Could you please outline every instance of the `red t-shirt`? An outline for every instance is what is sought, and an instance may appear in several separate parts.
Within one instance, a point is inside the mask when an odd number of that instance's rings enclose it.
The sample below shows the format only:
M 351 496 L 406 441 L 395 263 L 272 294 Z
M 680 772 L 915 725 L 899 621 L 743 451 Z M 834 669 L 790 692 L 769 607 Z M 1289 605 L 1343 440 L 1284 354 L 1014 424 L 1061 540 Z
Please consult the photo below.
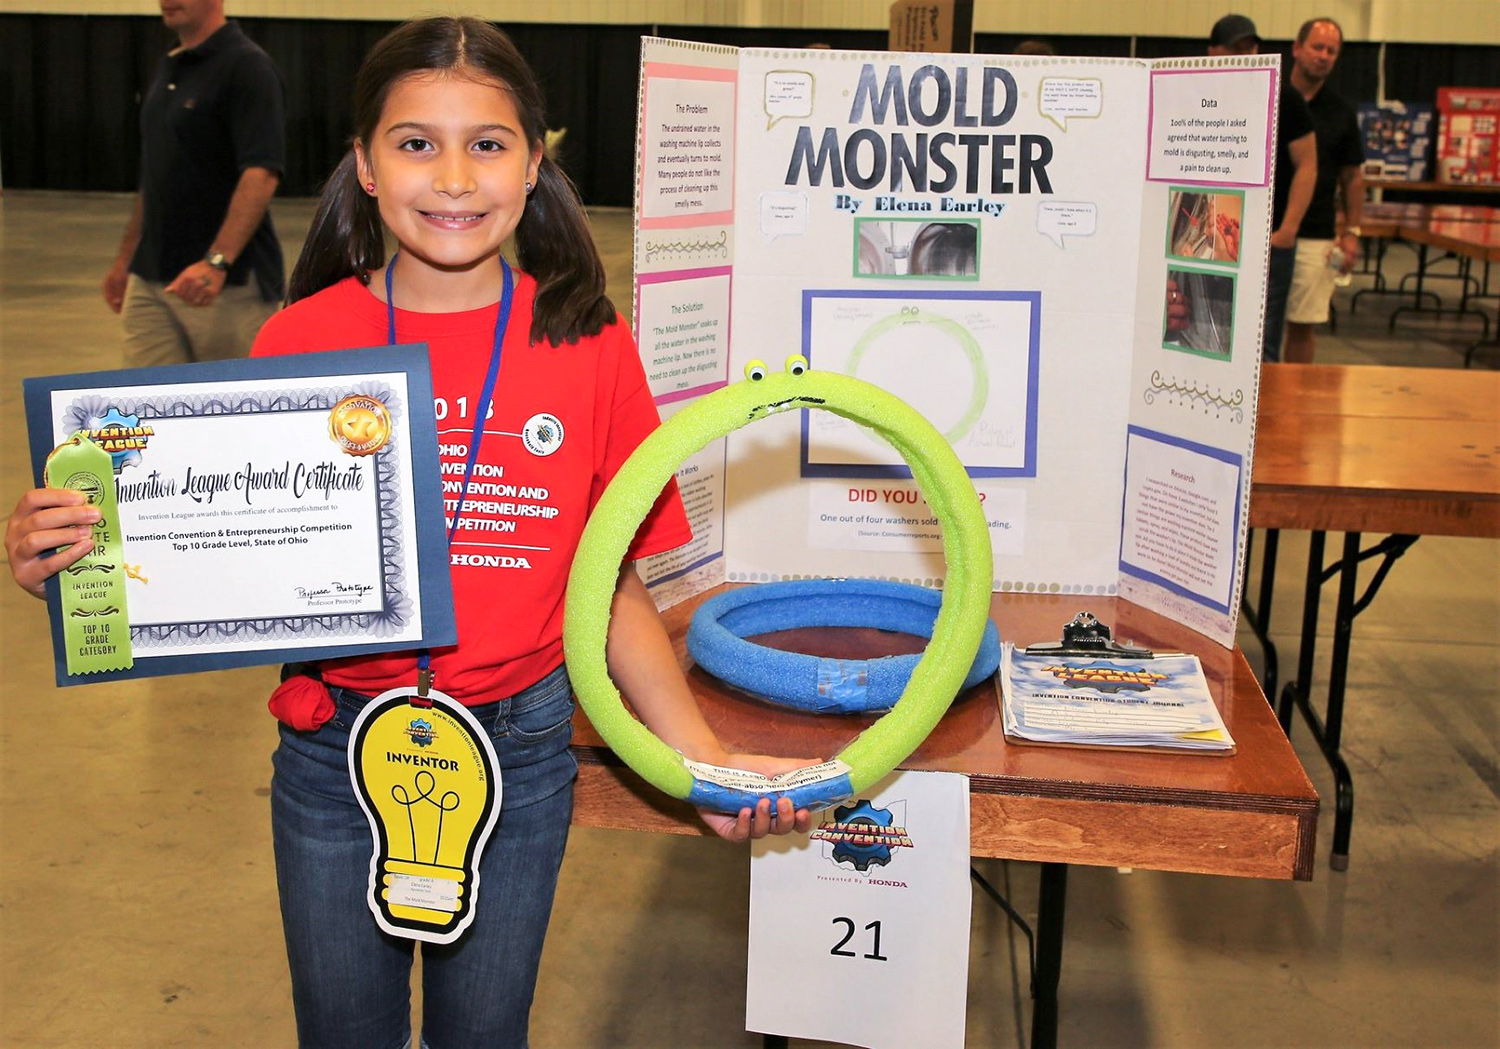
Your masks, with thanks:
M 459 528 L 449 552 L 459 645 L 432 652 L 436 688 L 470 706 L 503 698 L 539 680 L 562 662 L 563 603 L 567 577 L 587 516 L 622 463 L 660 422 L 632 336 L 621 317 L 597 335 L 558 347 L 528 344 L 536 283 L 518 272 L 498 378 Z M 446 514 L 451 526 L 491 349 L 499 305 L 445 315 L 396 310 L 397 341 L 429 344 Z M 254 357 L 387 344 L 387 307 L 359 280 L 350 278 L 277 312 L 262 328 L 251 351 Z M 321 665 L 326 683 L 370 694 L 416 682 L 416 653 L 404 652 L 331 660 Z M 675 483 L 662 493 L 627 554 L 633 559 L 673 549 L 692 537 Z

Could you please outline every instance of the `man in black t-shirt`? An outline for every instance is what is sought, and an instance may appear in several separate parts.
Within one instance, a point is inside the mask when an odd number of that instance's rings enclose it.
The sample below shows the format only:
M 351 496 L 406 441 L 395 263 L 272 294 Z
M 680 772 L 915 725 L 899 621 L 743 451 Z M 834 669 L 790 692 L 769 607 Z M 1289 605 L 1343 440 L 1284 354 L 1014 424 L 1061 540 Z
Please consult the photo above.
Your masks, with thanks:
M 1362 174 L 1364 151 L 1356 114 L 1351 105 L 1326 85 L 1342 47 L 1342 29 L 1332 19 L 1320 18 L 1303 23 L 1293 47 L 1293 64 L 1289 83 L 1305 98 L 1314 123 L 1317 139 L 1318 175 L 1313 197 L 1301 227 L 1289 306 L 1285 358 L 1289 362 L 1310 363 L 1314 357 L 1314 326 L 1327 321 L 1337 274 L 1351 271 L 1359 250 L 1360 221 L 1364 190 Z
M 1283 81 L 1279 94 L 1272 224 L 1266 298 L 1263 360 L 1279 361 L 1288 295 L 1292 280 L 1299 227 L 1312 196 L 1317 175 L 1317 157 L 1312 120 L 1302 96 Z M 1247 16 L 1231 14 L 1219 19 L 1210 34 L 1208 55 L 1258 54 L 1261 42 L 1254 24 Z
M 180 45 L 167 54 L 143 100 L 140 119 L 142 157 L 138 195 L 116 259 L 101 285 L 106 304 L 123 315 L 128 367 L 245 356 L 261 324 L 278 307 L 284 288 L 282 253 L 268 212 L 284 163 L 284 93 L 281 78 L 271 59 L 224 16 L 224 0 L 160 0 L 164 23 L 177 34 Z

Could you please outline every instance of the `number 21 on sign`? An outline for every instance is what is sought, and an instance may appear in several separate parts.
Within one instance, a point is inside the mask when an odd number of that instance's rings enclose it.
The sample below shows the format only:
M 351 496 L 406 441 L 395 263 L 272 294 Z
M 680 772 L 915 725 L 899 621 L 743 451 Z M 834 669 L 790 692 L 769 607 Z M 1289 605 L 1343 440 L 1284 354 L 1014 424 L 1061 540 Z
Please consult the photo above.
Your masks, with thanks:
M 854 919 L 842 916 L 832 919 L 833 926 L 843 929 L 842 936 L 829 952 L 833 956 L 856 958 L 862 956 L 858 951 L 845 949 L 850 942 L 855 939 L 857 924 Z M 890 960 L 880 952 L 881 920 L 875 920 L 865 925 L 865 931 L 872 933 L 871 951 L 862 955 L 866 959 L 884 962 Z

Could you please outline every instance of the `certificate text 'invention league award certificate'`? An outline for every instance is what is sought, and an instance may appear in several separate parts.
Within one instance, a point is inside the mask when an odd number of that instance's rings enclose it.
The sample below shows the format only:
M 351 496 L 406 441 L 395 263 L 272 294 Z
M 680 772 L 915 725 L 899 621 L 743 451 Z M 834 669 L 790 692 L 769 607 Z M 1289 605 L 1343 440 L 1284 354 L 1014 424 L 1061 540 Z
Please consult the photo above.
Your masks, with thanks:
M 69 674 L 63 618 L 99 612 L 59 598 L 55 582 L 48 589 L 59 684 L 447 645 L 456 642 L 445 540 L 431 383 L 425 346 L 399 346 L 34 379 L 24 382 L 31 451 L 39 484 L 50 452 L 80 436 L 109 454 L 122 564 L 88 567 L 88 573 L 117 572 L 124 579 L 130 652 L 92 665 L 110 667 Z M 56 469 L 47 483 L 67 485 Z M 74 669 L 91 665 L 75 653 Z

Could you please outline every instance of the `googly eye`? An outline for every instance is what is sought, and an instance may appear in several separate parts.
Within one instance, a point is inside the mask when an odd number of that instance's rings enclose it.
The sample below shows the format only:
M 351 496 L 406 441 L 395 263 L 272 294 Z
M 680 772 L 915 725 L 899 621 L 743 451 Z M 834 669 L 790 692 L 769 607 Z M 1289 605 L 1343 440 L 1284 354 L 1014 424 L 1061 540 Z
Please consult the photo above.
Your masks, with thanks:
M 767 367 L 763 361 L 757 359 L 751 361 L 746 365 L 744 373 L 747 379 L 753 382 L 757 382 L 766 378 L 769 373 Z
M 795 354 L 788 357 L 785 362 L 785 369 L 787 373 L 793 376 L 802 376 L 809 368 L 809 363 L 803 355 Z

